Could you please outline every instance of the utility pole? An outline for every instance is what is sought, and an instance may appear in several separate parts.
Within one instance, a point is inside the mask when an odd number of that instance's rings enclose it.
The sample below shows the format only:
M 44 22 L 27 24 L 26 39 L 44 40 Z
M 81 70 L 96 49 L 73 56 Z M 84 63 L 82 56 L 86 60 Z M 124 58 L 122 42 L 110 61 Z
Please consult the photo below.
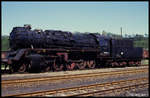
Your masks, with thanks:
M 120 28 L 121 32 L 121 38 L 122 36 L 122 27 Z

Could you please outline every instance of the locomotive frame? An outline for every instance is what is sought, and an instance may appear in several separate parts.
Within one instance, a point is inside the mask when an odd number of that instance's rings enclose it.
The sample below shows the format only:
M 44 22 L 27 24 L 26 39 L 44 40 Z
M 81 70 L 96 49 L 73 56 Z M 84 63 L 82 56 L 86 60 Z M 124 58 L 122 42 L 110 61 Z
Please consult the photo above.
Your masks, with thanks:
M 81 70 L 87 68 L 91 69 L 96 68 L 100 68 L 103 66 L 119 66 L 140 65 L 141 59 L 142 58 L 127 59 L 123 59 L 119 57 L 117 58 L 109 57 L 105 55 L 102 56 L 100 53 L 99 49 L 95 50 L 91 49 L 92 50 L 78 49 L 57 49 L 59 48 L 51 49 L 35 49 L 29 48 L 27 49 L 20 49 L 20 50 L 13 53 L 8 53 L 9 55 L 9 60 L 8 58 L 4 61 L 3 59 L 3 63 L 8 64 L 9 64 L 10 68 L 11 68 L 11 72 L 42 72 L 53 71 L 70 70 L 79 69 Z

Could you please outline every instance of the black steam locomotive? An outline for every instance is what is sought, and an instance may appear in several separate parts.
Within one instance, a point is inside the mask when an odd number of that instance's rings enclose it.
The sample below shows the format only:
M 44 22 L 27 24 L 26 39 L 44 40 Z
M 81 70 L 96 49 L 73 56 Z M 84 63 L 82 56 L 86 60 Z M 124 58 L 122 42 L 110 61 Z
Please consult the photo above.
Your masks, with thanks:
M 10 46 L 11 50 L 7 53 L 7 57 L 6 58 L 2 60 L 2 62 L 10 66 L 11 71 L 14 72 L 26 72 L 24 71 L 31 72 L 47 71 L 54 70 L 52 71 L 67 70 L 81 69 L 90 68 L 100 68 L 103 66 L 121 66 L 136 65 L 140 65 L 141 59 L 142 59 L 143 49 L 139 47 L 134 47 L 133 45 L 133 41 L 129 39 L 125 38 L 119 39 L 115 39 L 108 37 L 95 33 L 73 33 L 65 31 L 57 30 L 44 30 L 46 31 L 38 30 L 31 30 L 31 26 L 30 25 L 26 25 L 23 27 L 14 27 L 11 33 L 10 34 Z

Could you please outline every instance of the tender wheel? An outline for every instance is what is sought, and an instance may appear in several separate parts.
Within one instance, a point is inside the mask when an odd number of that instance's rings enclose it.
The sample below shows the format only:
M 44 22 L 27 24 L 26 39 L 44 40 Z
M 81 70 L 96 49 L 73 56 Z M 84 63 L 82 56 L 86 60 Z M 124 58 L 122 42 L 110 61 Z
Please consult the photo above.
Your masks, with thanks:
M 68 69 L 66 70 L 73 70 L 74 69 L 76 64 L 74 63 L 70 63 L 72 64 L 67 64 L 66 68 Z
M 55 59 L 54 62 L 53 66 L 54 70 L 59 71 L 63 70 L 63 64 L 61 64 L 61 62 L 59 60 Z
M 84 69 L 86 66 L 86 61 L 84 61 L 82 62 L 77 64 L 78 68 L 80 69 Z
M 95 67 L 96 64 L 94 60 L 90 60 L 92 61 L 88 61 L 87 64 L 90 69 L 96 68 Z
M 112 67 L 116 67 L 120 65 L 116 62 L 112 62 L 111 65 Z
M 141 64 L 141 62 L 139 61 L 137 61 L 135 62 L 136 66 L 140 66 Z
M 51 70 L 50 66 L 47 66 L 44 71 L 47 72 Z
M 23 63 L 19 69 L 18 68 L 18 72 L 25 72 L 26 70 L 26 66 L 27 68 L 26 64 Z
M 129 66 L 134 66 L 135 64 L 135 62 L 133 61 L 129 61 Z

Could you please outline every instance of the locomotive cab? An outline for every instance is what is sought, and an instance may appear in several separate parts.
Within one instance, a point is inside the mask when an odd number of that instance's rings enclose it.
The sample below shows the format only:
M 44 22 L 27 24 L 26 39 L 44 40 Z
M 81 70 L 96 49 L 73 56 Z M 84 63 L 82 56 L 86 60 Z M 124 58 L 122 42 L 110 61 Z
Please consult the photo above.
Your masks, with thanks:
M 110 41 L 111 39 L 107 37 L 99 37 L 99 41 L 100 51 L 101 52 L 100 55 L 103 56 L 110 56 L 110 48 L 111 44 Z

